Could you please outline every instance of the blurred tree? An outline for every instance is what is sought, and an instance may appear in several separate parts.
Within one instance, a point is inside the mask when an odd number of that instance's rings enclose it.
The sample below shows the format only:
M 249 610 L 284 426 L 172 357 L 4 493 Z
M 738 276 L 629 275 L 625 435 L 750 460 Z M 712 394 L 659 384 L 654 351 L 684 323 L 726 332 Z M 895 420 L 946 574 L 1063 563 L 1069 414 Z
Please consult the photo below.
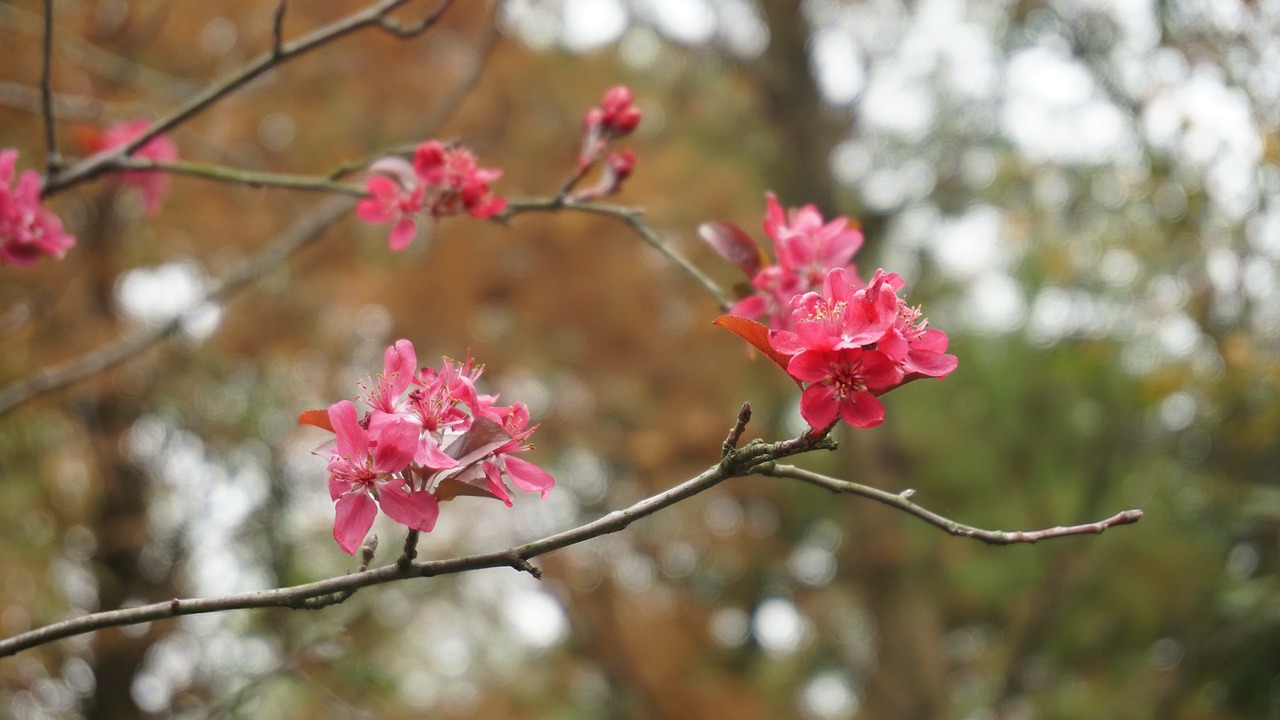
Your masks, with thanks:
M 542 584 L 503 569 L 368 590 L 321 614 L 269 611 L 189 618 L 59 643 L 0 662 L 0 700 L 15 717 L 620 717 L 993 718 L 997 717 L 1280 718 L 1278 391 L 1280 180 L 1274 139 L 1280 112 L 1278 14 L 1266 3 L 870 2 L 526 0 L 499 4 L 457 3 L 440 26 L 415 41 L 362 33 L 269 73 L 174 134 L 185 156 L 260 170 L 319 173 L 426 135 L 462 139 L 505 174 L 497 189 L 510 195 L 550 193 L 574 166 L 581 112 L 614 83 L 630 83 L 646 116 L 634 144 L 641 159 L 623 197 L 700 265 L 728 283 L 734 272 L 694 239 L 698 221 L 728 218 L 756 232 L 764 192 L 860 218 L 869 240 L 858 265 L 897 270 L 951 338 L 962 368 L 945 383 L 917 383 L 890 396 L 885 427 L 845 434 L 841 454 L 808 460 L 815 469 L 894 491 L 914 487 L 923 503 L 976 526 L 1022 528 L 1082 522 L 1134 504 L 1148 513 L 1140 526 L 1102 537 L 1007 549 L 967 543 L 876 505 L 761 478 L 735 481 L 614 535 L 546 557 Z M 515 217 L 510 227 L 448 219 L 403 255 L 387 254 L 384 231 L 345 220 L 213 316 L 132 362 L 0 418 L 0 623 L 5 635 L 99 607 L 302 582 L 348 569 L 331 541 L 318 434 L 294 427 L 296 412 L 344 397 L 395 337 L 412 337 L 424 358 L 471 353 L 488 363 L 494 389 L 527 402 L 542 425 L 539 454 L 561 482 L 550 500 L 505 511 L 457 499 L 421 547 L 431 557 L 498 548 L 615 508 L 713 463 L 738 403 L 751 400 L 769 438 L 795 428 L 793 389 L 780 375 L 709 324 L 715 304 L 616 221 L 562 214 Z M 316 210 L 314 197 L 177 178 L 163 215 L 143 219 L 139 199 L 102 182 L 55 200 L 82 243 L 62 264 L 4 273 L 0 288 L 0 384 L 157 319 L 179 282 L 201 287 Z M 193 8 L 146 2 L 57 5 L 54 78 L 67 153 L 83 127 L 161 112 L 269 46 L 275 2 L 239 1 Z M 0 144 L 38 158 L 39 3 L 0 5 Z M 359 3 L 290 4 L 284 28 L 290 38 L 359 7 Z

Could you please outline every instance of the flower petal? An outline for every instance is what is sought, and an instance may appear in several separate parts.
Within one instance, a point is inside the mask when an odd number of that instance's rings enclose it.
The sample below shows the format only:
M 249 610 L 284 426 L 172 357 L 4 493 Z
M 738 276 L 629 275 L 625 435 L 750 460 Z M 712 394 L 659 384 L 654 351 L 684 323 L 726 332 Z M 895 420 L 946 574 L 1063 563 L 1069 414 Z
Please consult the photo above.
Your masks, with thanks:
M 377 512 L 377 507 L 371 498 L 363 492 L 345 494 L 337 500 L 334 530 L 334 536 L 340 546 L 346 553 L 354 555 L 372 525 Z
M 541 498 L 545 498 L 555 484 L 554 478 L 548 473 L 534 463 L 513 456 L 505 456 L 503 461 L 507 475 L 516 486 L 523 491 L 540 493 Z
M 382 512 L 395 521 L 412 529 L 429 532 L 434 528 L 439 514 L 439 504 L 434 495 L 427 491 L 409 491 L 396 485 L 388 484 L 379 489 L 380 504 Z

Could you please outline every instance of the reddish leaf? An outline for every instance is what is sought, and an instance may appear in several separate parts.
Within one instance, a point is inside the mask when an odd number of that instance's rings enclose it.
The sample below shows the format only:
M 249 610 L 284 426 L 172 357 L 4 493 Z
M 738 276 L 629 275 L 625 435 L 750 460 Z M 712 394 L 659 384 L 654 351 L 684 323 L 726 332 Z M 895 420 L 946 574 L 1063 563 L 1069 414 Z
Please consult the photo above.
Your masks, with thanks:
M 713 324 L 723 328 L 745 340 L 779 366 L 785 373 L 791 356 L 779 352 L 773 348 L 768 339 L 768 328 L 756 321 L 738 316 L 728 315 L 722 315 L 712 322 Z M 801 385 L 800 381 L 793 379 L 797 386 Z
M 487 483 L 481 474 L 480 482 L 486 482 L 485 486 L 481 487 L 471 482 L 452 477 L 446 478 L 440 482 L 434 493 L 438 501 L 444 502 L 460 496 L 479 497 L 493 499 L 499 499 L 487 488 Z
M 304 425 L 311 425 L 331 432 L 335 432 L 330 421 L 327 410 L 317 409 L 303 411 L 299 416 L 298 423 Z
M 741 269 L 749 278 L 754 276 L 763 265 L 768 264 L 769 259 L 753 238 L 740 228 L 732 223 L 720 221 L 702 223 L 698 229 L 699 236 L 721 255 Z

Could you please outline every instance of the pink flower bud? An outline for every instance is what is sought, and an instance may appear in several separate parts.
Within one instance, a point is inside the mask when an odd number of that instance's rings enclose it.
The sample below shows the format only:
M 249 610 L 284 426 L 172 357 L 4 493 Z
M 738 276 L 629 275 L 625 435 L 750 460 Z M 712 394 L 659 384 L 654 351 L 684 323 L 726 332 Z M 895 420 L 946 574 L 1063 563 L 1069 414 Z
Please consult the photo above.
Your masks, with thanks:
M 638 125 L 642 117 L 640 110 L 633 107 L 628 107 L 615 115 L 612 120 L 612 125 L 616 136 L 624 136 L 633 132 Z
M 625 85 L 618 85 L 607 91 L 603 97 L 602 104 L 605 115 L 614 115 L 630 107 L 633 101 L 633 95 L 631 90 Z

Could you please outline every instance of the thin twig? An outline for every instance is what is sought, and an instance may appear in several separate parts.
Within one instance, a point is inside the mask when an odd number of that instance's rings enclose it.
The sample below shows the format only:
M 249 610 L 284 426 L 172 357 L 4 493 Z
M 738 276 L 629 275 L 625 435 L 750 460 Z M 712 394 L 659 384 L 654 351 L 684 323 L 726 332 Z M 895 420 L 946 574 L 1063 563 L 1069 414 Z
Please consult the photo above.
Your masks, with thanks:
M 157 161 L 140 158 L 123 158 L 115 164 L 115 169 L 146 172 L 161 172 L 259 188 L 264 187 L 273 187 L 315 192 L 324 192 L 345 195 L 360 198 L 369 196 L 365 186 L 339 182 L 320 176 L 255 171 L 225 166 L 185 161 Z
M 51 176 L 58 172 L 63 165 L 57 142 L 56 125 L 51 84 L 53 33 L 53 0 L 46 0 L 45 5 L 42 45 L 42 62 L 40 83 L 42 114 L 45 134 L 46 152 L 46 173 Z
M 48 178 L 40 190 L 43 198 L 117 168 L 120 162 L 151 140 L 195 116 L 222 98 L 280 64 L 354 32 L 369 27 L 385 27 L 387 14 L 409 0 L 381 0 L 376 3 L 327 25 L 299 39 L 264 53 L 223 79 L 216 82 L 149 126 L 144 132 L 121 146 L 100 152 L 81 161 L 54 177 Z M 434 10 L 410 28 L 399 26 L 393 33 L 401 37 L 411 37 L 434 25 L 455 0 L 441 0 Z
M 643 240 L 691 277 L 710 294 L 722 311 L 727 311 L 733 304 L 718 284 L 679 253 L 644 222 L 643 211 L 631 207 L 589 202 L 578 202 L 552 197 L 510 201 L 505 211 L 495 219 L 503 222 L 517 215 L 532 212 L 580 211 L 614 218 L 623 222 Z
M 106 78 L 113 82 L 139 89 L 150 95 L 160 95 L 174 99 L 188 95 L 194 87 L 189 81 L 161 72 L 132 60 L 108 52 L 73 33 L 61 33 L 56 37 L 54 49 L 61 55 L 85 68 L 90 70 L 97 76 Z M 38 40 L 43 36 L 44 21 L 42 15 L 22 10 L 12 3 L 0 3 L 0 21 L 5 31 L 23 35 Z
M 993 545 L 1005 545 L 1037 542 L 1041 540 L 1087 534 L 1100 534 L 1109 528 L 1136 523 L 1142 518 L 1142 511 L 1135 509 L 1126 510 L 1104 520 L 1072 526 L 1064 526 L 1032 531 L 992 531 L 961 524 L 911 502 L 914 491 L 908 490 L 896 494 L 865 485 L 829 477 L 793 466 L 769 463 L 756 468 L 757 473 L 767 476 L 800 480 L 837 493 L 859 495 L 893 507 L 927 522 L 954 536 L 972 538 Z
M 177 616 L 264 607 L 313 608 L 317 597 L 337 598 L 359 589 L 416 577 L 434 577 L 486 568 L 509 567 L 538 575 L 538 571 L 529 561 L 534 558 L 591 539 L 623 530 L 635 522 L 704 491 L 730 478 L 750 474 L 759 464 L 819 449 L 834 449 L 836 443 L 828 437 L 806 433 L 796 438 L 774 443 L 755 441 L 735 451 L 715 465 L 674 487 L 646 498 L 622 510 L 617 510 L 589 523 L 505 550 L 450 559 L 390 565 L 293 587 L 235 594 L 220 597 L 179 599 L 76 617 L 0 640 L 0 658 L 60 639 L 111 627 L 133 625 Z
M 76 358 L 49 367 L 0 389 L 0 417 L 33 398 L 55 391 L 127 361 L 178 332 L 189 317 L 184 313 L 158 326 L 142 329 L 108 342 Z M 238 265 L 210 290 L 194 307 L 198 310 L 210 303 L 224 303 L 249 284 L 284 262 L 288 257 L 320 236 L 322 232 L 349 212 L 353 202 L 346 199 L 332 199 L 316 207 L 315 211 L 304 215 L 290 228 L 261 251 Z
M 278 59 L 281 55 L 283 51 L 283 30 L 284 20 L 287 9 L 287 0 L 280 0 L 273 18 L 273 36 L 272 55 Z

